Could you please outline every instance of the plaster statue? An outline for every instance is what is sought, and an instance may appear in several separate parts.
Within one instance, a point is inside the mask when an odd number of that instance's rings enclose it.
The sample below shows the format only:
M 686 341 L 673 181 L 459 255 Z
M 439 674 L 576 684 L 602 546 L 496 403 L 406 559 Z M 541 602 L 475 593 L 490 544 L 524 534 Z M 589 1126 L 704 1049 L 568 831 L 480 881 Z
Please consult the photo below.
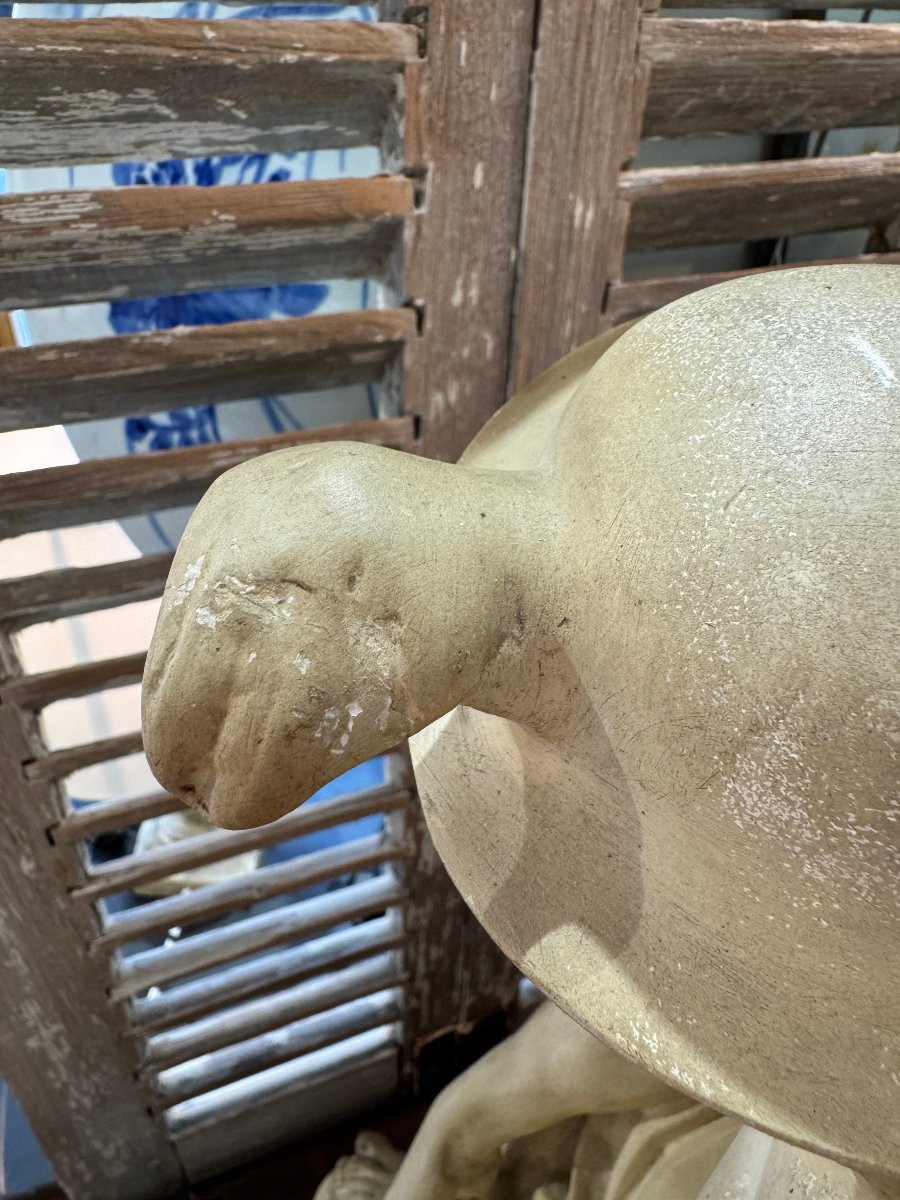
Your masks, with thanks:
M 671 1089 L 585 1031 L 553 1005 L 546 1002 L 525 1025 L 450 1084 L 429 1111 L 405 1159 L 380 1135 L 360 1134 L 354 1155 L 341 1160 L 316 1191 L 315 1200 L 792 1200 L 878 1200 L 889 1195 L 848 1168 L 775 1140 Z M 529 1142 L 556 1131 L 562 1134 L 529 1154 Z M 530 1169 L 515 1171 L 516 1150 Z
M 678 1091 L 773 1137 L 842 1163 L 887 1188 L 900 1180 L 897 723 L 897 467 L 890 453 L 900 388 L 900 268 L 860 264 L 758 274 L 693 294 L 568 356 L 497 413 L 454 467 L 362 444 L 303 447 L 261 457 L 220 477 L 193 516 L 174 563 L 145 673 L 145 748 L 162 783 L 227 827 L 253 826 L 284 814 L 338 773 L 410 736 L 419 792 L 437 848 L 469 906 L 506 953 L 580 1024 Z

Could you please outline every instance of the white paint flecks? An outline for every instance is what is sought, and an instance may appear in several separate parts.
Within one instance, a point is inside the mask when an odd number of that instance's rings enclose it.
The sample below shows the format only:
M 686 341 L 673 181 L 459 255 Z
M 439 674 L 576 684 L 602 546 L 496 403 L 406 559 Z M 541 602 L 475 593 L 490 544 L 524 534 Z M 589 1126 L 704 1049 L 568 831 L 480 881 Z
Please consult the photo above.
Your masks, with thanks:
M 485 166 L 482 161 L 478 161 L 475 166 L 473 174 L 473 186 L 475 190 L 480 190 L 483 186 L 485 175 Z
M 258 657 L 256 652 L 251 652 L 248 658 L 248 663 L 252 663 Z
M 308 672 L 310 665 L 310 658 L 298 653 L 293 660 L 293 664 L 304 676 Z
M 197 609 L 195 613 L 195 620 L 198 625 L 210 628 L 215 629 L 219 618 L 213 613 L 209 607 L 204 606 Z
M 202 554 L 193 562 L 189 564 L 184 573 L 183 581 L 174 592 L 172 598 L 172 607 L 180 606 L 195 587 L 201 571 L 206 555 Z

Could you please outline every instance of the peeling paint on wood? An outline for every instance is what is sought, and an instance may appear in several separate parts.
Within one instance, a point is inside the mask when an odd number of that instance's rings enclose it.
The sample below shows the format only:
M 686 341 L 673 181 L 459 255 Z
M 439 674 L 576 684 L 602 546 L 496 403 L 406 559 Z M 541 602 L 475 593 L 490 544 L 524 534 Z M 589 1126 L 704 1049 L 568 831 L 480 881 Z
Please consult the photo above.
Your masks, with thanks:
M 5 116 L 0 131 L 0 160 L 7 166 L 42 166 L 122 159 L 155 159 L 248 151 L 280 152 L 377 144 L 395 94 L 398 70 L 417 54 L 417 31 L 404 26 L 351 22 L 301 22 L 286 20 L 209 21 L 131 18 L 97 18 L 86 20 L 7 20 L 0 28 L 0 105 Z
M 219 287 L 286 283 L 302 279 L 378 277 L 401 237 L 403 216 L 412 210 L 412 184 L 403 178 L 377 177 L 371 179 L 236 185 L 217 187 L 130 188 L 7 195 L 0 198 L 0 307 L 11 308 L 209 290 Z

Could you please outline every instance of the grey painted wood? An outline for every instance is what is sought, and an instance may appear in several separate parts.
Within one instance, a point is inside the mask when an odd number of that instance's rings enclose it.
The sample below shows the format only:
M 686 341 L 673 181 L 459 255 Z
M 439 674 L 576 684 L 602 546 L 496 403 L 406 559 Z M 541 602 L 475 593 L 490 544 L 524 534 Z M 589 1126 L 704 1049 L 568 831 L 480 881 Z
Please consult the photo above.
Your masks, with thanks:
M 227 927 L 196 934 L 175 945 L 144 951 L 113 961 L 112 999 L 124 999 L 158 985 L 289 942 L 295 942 L 340 925 L 384 912 L 404 899 L 404 889 L 392 875 L 383 875 L 370 880 L 252 917 Z
M 149 1094 L 133 1076 L 138 1060 L 124 1033 L 124 1016 L 107 1000 L 104 962 L 89 956 L 84 924 L 78 921 L 66 888 L 74 863 L 70 849 L 51 846 L 44 830 L 60 817 L 61 804 L 47 785 L 25 783 L 20 762 L 34 753 L 13 706 L 0 705 L 0 787 L 6 816 L 0 854 L 0 1064 L 64 1188 L 74 1200 L 155 1200 L 180 1186 L 180 1167 L 160 1121 L 148 1113 Z
M 185 1098 L 196 1086 L 197 1075 L 205 1075 L 207 1064 L 191 1061 L 224 1050 L 237 1050 L 242 1060 L 247 1048 L 241 1044 L 262 1034 L 281 1030 L 286 1025 L 329 1010 L 352 1001 L 398 985 L 402 974 L 400 960 L 396 954 L 390 952 L 372 956 L 360 963 L 327 973 L 261 997 L 223 1008 L 209 1016 L 149 1037 L 144 1046 L 143 1073 L 149 1077 L 159 1071 L 154 1087 L 158 1095 L 172 1101 Z M 221 1083 L 233 1068 L 219 1066 L 215 1073 L 215 1083 Z M 220 1063 L 235 1060 L 230 1054 L 219 1056 Z M 206 1090 L 212 1081 L 208 1075 L 199 1090 Z M 176 1072 L 179 1065 L 185 1068 Z
M 142 1033 L 153 1032 L 203 1017 L 221 1007 L 254 998 L 332 970 L 338 970 L 379 953 L 402 948 L 403 940 L 398 914 L 394 912 L 347 928 L 222 969 L 210 975 L 130 1000 L 131 1028 Z
M 196 1100 L 188 1100 L 168 1111 L 167 1120 L 190 1179 L 200 1181 L 275 1148 L 326 1130 L 336 1123 L 351 1120 L 389 1101 L 396 1093 L 398 1081 L 398 1054 L 394 1030 L 389 1028 L 373 1031 L 228 1085 Z

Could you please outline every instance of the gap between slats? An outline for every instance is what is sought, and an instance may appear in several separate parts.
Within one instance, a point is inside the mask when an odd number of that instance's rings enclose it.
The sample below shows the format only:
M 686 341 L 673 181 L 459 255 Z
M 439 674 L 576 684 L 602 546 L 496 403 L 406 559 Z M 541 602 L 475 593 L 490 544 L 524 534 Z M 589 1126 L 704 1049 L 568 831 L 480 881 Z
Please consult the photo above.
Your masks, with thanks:
M 222 443 L 212 443 L 144 455 L 118 457 L 0 476 L 0 539 L 34 531 L 123 517 L 196 502 L 219 475 L 239 464 L 264 453 L 293 446 L 333 441 L 365 442 L 399 449 L 411 447 L 414 439 L 414 421 L 412 416 L 367 420 Z
M 649 168 L 622 172 L 619 184 L 620 197 L 630 205 L 627 249 L 632 252 L 859 228 L 884 229 L 900 214 L 900 153 L 879 153 L 867 155 L 696 167 Z
M 131 187 L 94 191 L 35 192 L 0 196 L 0 309 L 9 309 L 296 282 L 300 280 L 379 277 L 399 244 L 405 216 L 413 211 L 413 183 L 404 177 L 379 176 L 370 178 L 219 186 Z
M 415 338 L 415 313 L 403 308 L 243 322 L 33 346 L 0 355 L 0 432 L 153 412 L 171 408 L 248 399 L 380 381 L 405 341 Z
M 648 98 L 644 114 L 644 136 L 675 138 L 717 133 L 790 132 L 896 123 L 900 114 L 900 25 L 795 20 L 775 21 L 728 19 L 670 19 L 646 21 L 641 44 L 642 54 L 651 66 Z
M 418 57 L 418 33 L 411 27 L 382 23 L 338 21 L 149 19 L 100 17 L 88 19 L 4 21 L 0 27 L 0 106 L 5 114 L 0 130 L 0 159 L 5 165 L 32 167 L 123 160 L 155 160 L 248 152 L 277 152 L 379 145 L 397 93 L 397 81 L 404 64 Z
M 340 925 L 379 914 L 403 901 L 406 894 L 399 881 L 389 873 L 373 879 L 270 911 L 223 928 L 196 934 L 176 944 L 140 952 L 125 958 L 114 957 L 111 962 L 112 979 L 111 1000 L 123 1000 L 149 989 L 288 942 L 295 942 Z

